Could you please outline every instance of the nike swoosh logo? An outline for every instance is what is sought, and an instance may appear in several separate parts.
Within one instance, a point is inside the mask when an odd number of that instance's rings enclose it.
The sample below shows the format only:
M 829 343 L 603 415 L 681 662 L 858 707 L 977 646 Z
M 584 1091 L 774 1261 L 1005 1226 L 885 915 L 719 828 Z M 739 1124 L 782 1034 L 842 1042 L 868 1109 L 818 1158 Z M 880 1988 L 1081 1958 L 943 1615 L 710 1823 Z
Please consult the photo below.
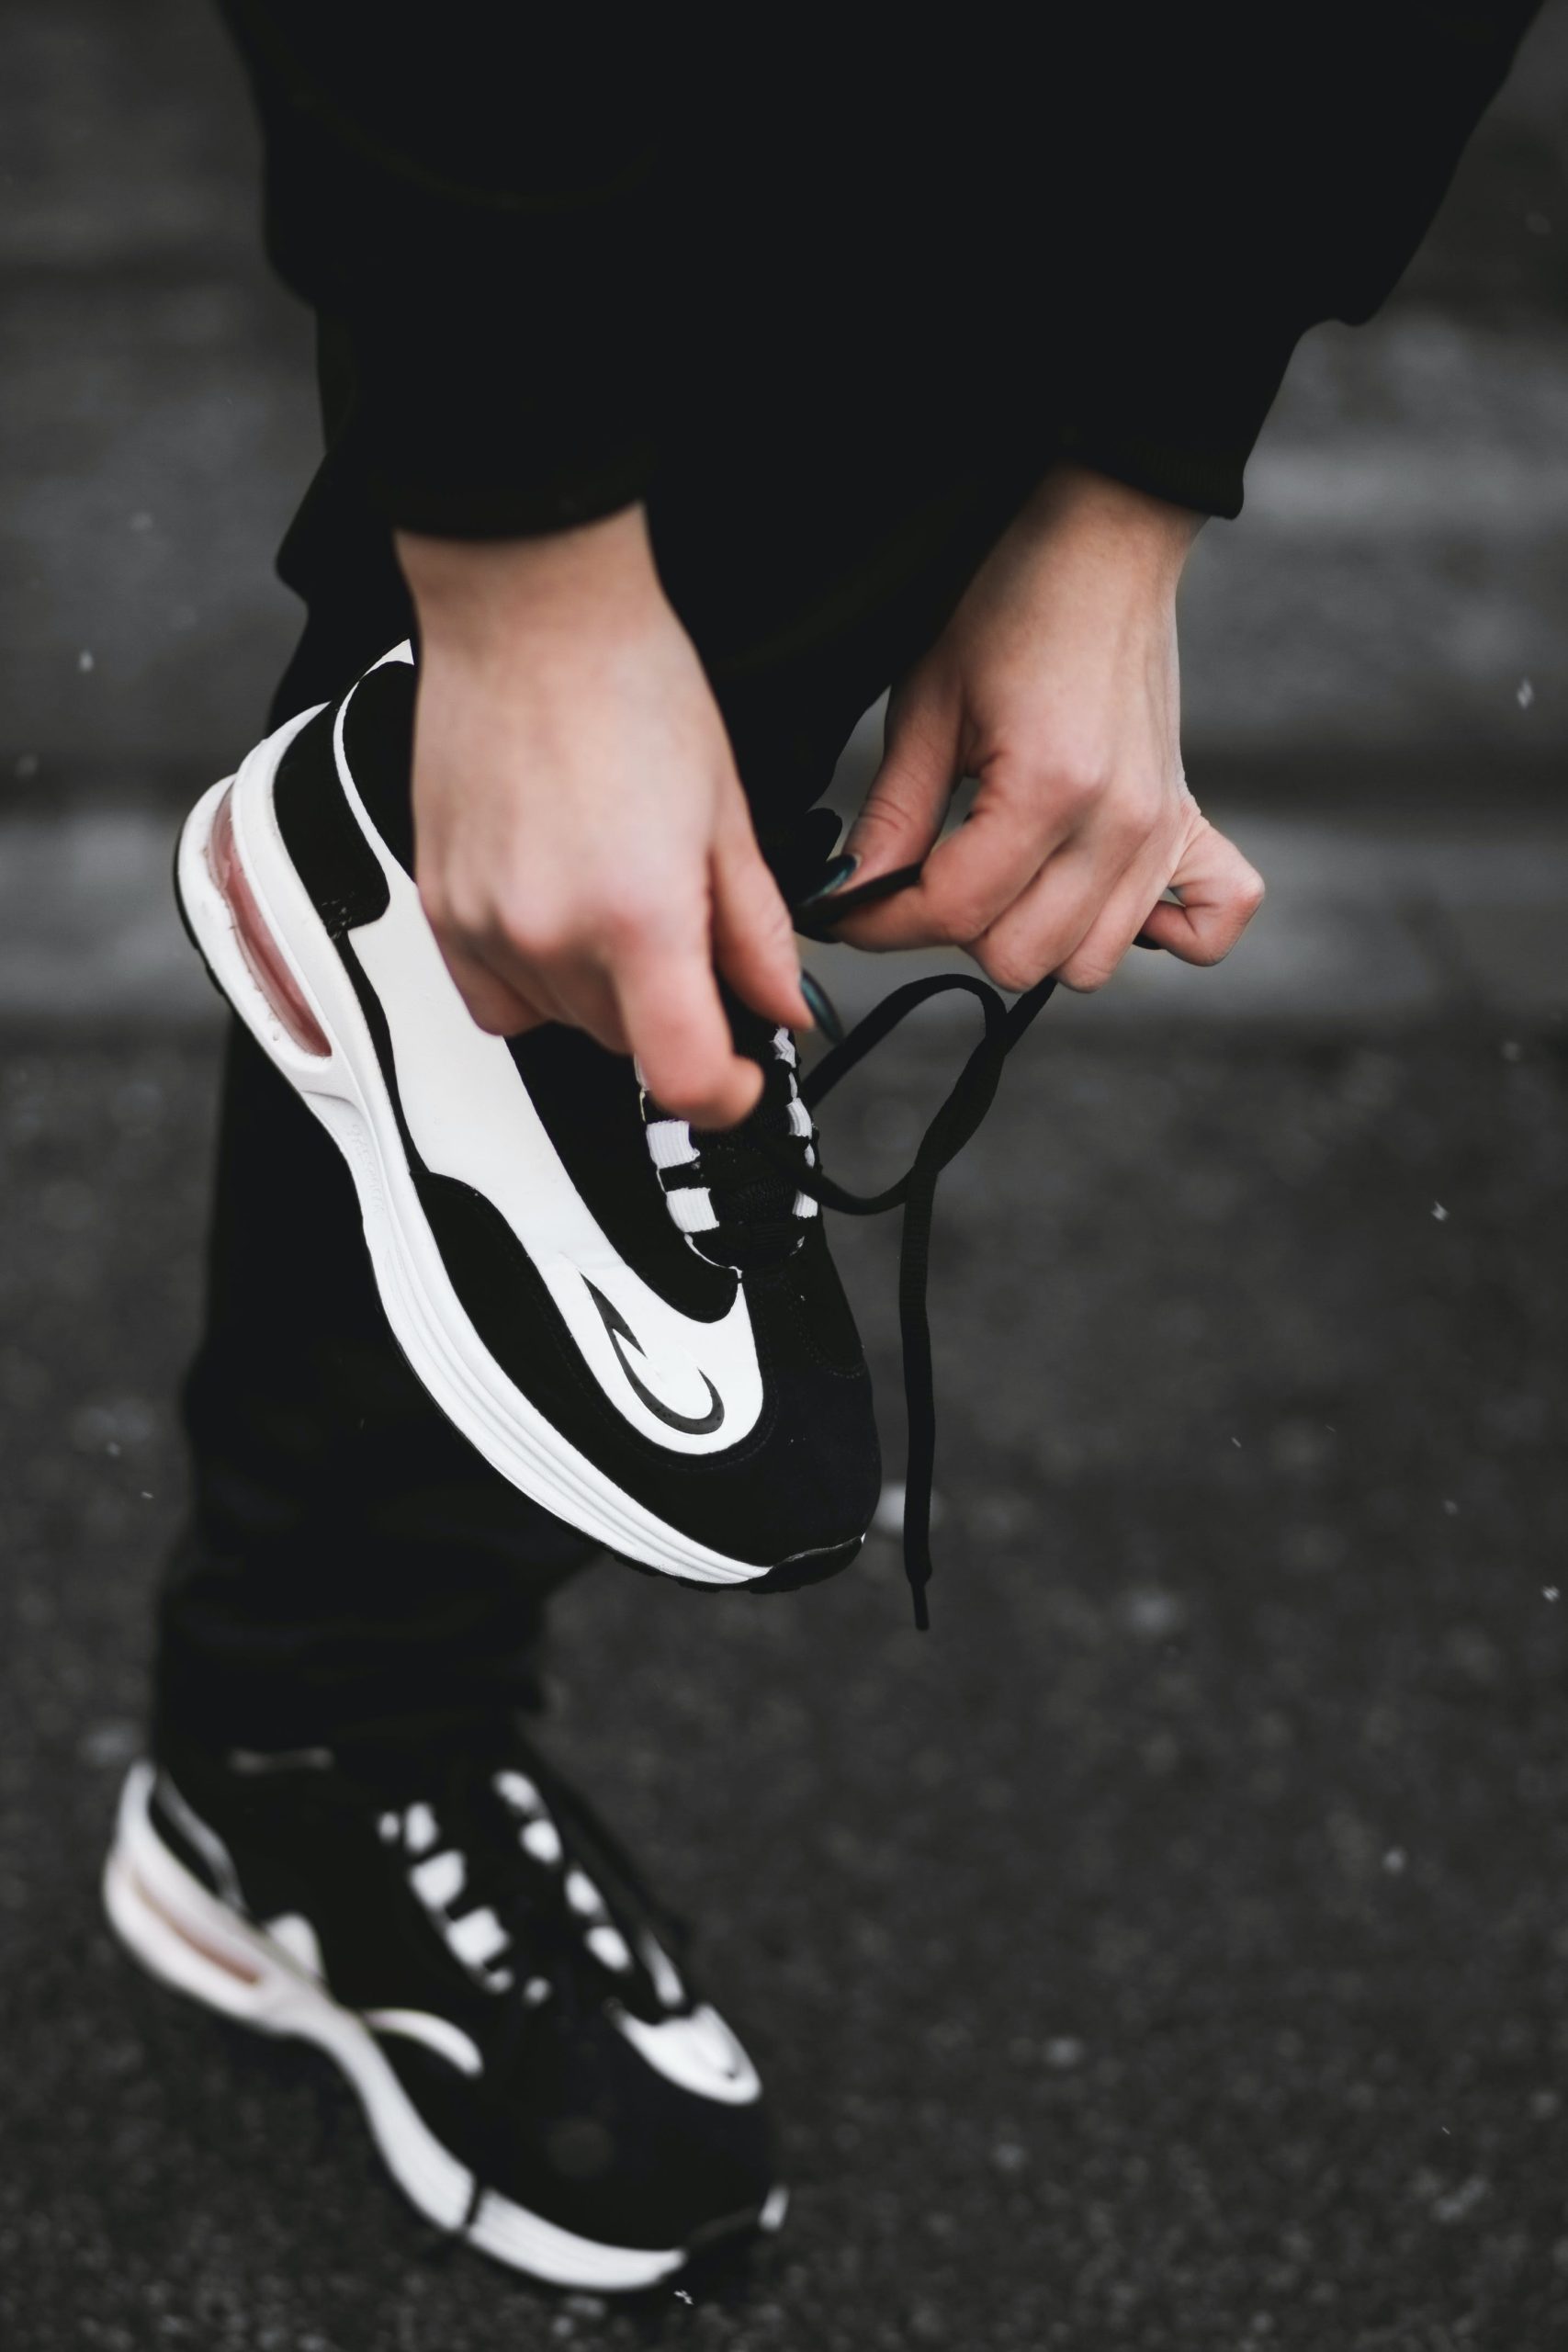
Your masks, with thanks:
M 647 1409 L 670 1427 L 696 1436 L 715 1432 L 725 1420 L 725 1406 L 709 1375 L 702 1374 L 710 1401 L 708 1412 L 700 1416 L 685 1416 L 672 1409 L 654 1395 L 638 1375 L 626 1354 L 626 1343 L 646 1360 L 646 1353 L 622 1314 L 585 1275 L 583 1283 L 598 1311 L 628 1385 Z
M 761 2097 L 761 2084 L 749 2056 L 719 2015 L 705 2004 L 686 2016 L 671 2017 L 654 2023 L 641 2019 L 614 1999 L 605 2005 L 609 2018 L 648 2064 L 682 2089 L 717 2103 L 739 2106 L 752 2103 Z

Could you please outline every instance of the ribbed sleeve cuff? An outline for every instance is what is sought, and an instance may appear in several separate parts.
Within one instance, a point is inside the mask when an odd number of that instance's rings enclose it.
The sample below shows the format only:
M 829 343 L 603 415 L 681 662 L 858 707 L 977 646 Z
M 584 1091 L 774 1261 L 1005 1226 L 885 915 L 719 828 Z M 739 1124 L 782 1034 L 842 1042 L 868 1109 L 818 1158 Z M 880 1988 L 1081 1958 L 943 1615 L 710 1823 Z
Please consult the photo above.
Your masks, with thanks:
M 637 502 L 647 491 L 655 461 L 651 436 L 628 419 L 625 361 L 605 353 L 569 367 L 558 363 L 536 321 L 525 339 L 478 326 L 471 313 L 447 329 L 426 314 L 388 325 L 347 324 L 356 384 L 359 444 L 369 496 L 392 526 L 441 537 L 491 539 L 549 533 L 598 519 Z
M 1233 318 L 1200 320 L 1190 316 L 1171 321 L 1161 331 L 1147 318 L 1131 334 L 1121 323 L 1095 337 L 1067 379 L 1062 448 L 1068 458 L 1155 496 L 1214 516 L 1233 519 L 1242 509 L 1247 464 L 1281 382 L 1303 324 L 1248 317 L 1242 299 Z
M 280 276 L 333 322 L 344 343 L 352 383 L 352 429 L 369 498 L 389 525 L 434 536 L 491 539 L 558 531 L 617 511 L 643 495 L 653 469 L 649 304 L 655 261 L 649 196 L 638 186 L 580 202 L 469 202 L 369 164 L 348 144 L 333 147 L 314 122 L 281 108 L 269 123 L 267 227 L 270 255 Z

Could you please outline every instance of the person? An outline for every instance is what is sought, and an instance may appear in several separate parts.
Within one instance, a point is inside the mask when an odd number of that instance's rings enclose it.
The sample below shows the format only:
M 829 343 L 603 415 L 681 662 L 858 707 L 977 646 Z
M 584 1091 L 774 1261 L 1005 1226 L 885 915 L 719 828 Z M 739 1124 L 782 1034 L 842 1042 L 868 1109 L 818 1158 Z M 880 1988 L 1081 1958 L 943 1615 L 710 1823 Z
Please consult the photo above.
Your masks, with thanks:
M 151 1758 L 129 1781 L 106 1888 L 120 1935 L 165 1980 L 256 2027 L 314 2038 L 350 2075 L 390 2170 L 427 2217 L 506 2263 L 567 2286 L 649 2287 L 720 2236 L 781 2222 L 784 2206 L 756 2068 L 694 1983 L 683 1937 L 527 1730 L 548 1595 L 601 1547 L 690 1580 L 790 1583 L 853 1557 L 878 1486 L 863 1364 L 820 1237 L 824 1178 L 792 1040 L 811 1026 L 793 925 L 815 913 L 865 950 L 959 944 L 1005 990 L 1100 988 L 1136 940 L 1201 966 L 1228 952 L 1260 902 L 1260 878 L 1198 808 L 1179 759 L 1176 591 L 1199 527 L 1240 511 L 1245 463 L 1303 331 L 1373 313 L 1413 251 L 1532 10 L 1088 11 L 898 30 L 763 20 L 695 29 L 455 1 L 413 32 L 338 0 L 227 0 L 264 125 L 271 256 L 317 313 L 326 455 L 279 562 L 308 614 L 264 744 L 188 826 L 180 888 L 193 933 L 231 1002 L 206 1331 L 186 1395 L 195 1500 L 162 1600 Z M 884 759 L 841 853 L 811 815 L 852 729 L 891 685 Z M 978 780 L 966 821 L 943 830 L 961 777 Z

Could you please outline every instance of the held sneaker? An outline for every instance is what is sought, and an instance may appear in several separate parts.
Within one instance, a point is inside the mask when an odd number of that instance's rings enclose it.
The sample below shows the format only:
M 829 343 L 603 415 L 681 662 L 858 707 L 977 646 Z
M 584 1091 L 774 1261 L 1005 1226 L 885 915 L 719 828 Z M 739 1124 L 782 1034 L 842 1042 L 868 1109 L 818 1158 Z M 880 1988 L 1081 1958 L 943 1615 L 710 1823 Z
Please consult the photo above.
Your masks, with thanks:
M 477 1740 L 471 1726 L 381 1738 L 355 1749 L 193 1756 L 131 1770 L 103 1882 L 110 1924 L 151 1974 L 254 2030 L 310 2041 L 334 2060 L 354 2087 L 388 2169 L 420 2212 L 442 2231 L 549 2285 L 629 2292 L 668 2278 L 715 2240 L 781 2223 L 787 2197 L 773 2177 L 768 2118 L 755 2069 L 728 2027 L 690 1985 L 679 1930 L 658 1912 L 605 1833 L 513 1727 L 502 1724 Z
M 175 880 L 186 924 L 220 991 L 341 1148 L 355 1186 L 378 1292 L 395 1337 L 434 1402 L 505 1479 L 628 1560 L 694 1584 L 784 1587 L 812 1581 L 849 1565 L 864 1539 L 881 1482 L 868 1374 L 818 1215 L 815 1134 L 798 1091 L 789 1034 L 758 1024 L 742 1041 L 765 1069 L 762 1102 L 739 1131 L 702 1136 L 642 1102 L 632 1065 L 556 1026 L 507 1042 L 477 1028 L 446 970 L 413 883 L 409 785 L 415 673 L 407 646 L 388 656 L 341 699 L 287 723 L 197 804 L 181 833 Z M 288 1202 L 278 1214 L 309 1216 L 310 1204 Z

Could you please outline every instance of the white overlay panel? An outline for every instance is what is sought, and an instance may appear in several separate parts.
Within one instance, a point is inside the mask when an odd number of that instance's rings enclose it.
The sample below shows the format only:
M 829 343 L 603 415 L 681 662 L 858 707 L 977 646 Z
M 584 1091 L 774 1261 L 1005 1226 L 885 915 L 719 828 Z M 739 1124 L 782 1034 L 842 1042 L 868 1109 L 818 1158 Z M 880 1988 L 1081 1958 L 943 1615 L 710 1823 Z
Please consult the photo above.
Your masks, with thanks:
M 747 1436 L 762 1408 L 762 1384 L 747 1304 L 739 1284 L 727 1316 L 712 1324 L 692 1319 L 669 1304 L 624 1261 L 588 1209 L 560 1159 L 503 1041 L 479 1029 L 466 1009 L 423 911 L 415 885 L 382 843 L 352 783 L 342 743 L 344 703 L 335 722 L 335 755 L 344 794 L 387 879 L 390 901 L 383 915 L 348 934 L 386 1013 L 402 1108 L 415 1148 L 430 1170 L 468 1185 L 493 1204 L 532 1258 L 594 1377 L 630 1426 L 669 1451 L 694 1454 L 722 1451 Z M 724 1407 L 718 1425 L 707 1430 L 673 1428 L 641 1401 L 623 1369 L 621 1353 L 587 1287 L 590 1281 L 623 1318 L 634 1339 L 619 1341 L 640 1383 L 669 1410 L 694 1422 L 710 1417 L 714 1391 Z

